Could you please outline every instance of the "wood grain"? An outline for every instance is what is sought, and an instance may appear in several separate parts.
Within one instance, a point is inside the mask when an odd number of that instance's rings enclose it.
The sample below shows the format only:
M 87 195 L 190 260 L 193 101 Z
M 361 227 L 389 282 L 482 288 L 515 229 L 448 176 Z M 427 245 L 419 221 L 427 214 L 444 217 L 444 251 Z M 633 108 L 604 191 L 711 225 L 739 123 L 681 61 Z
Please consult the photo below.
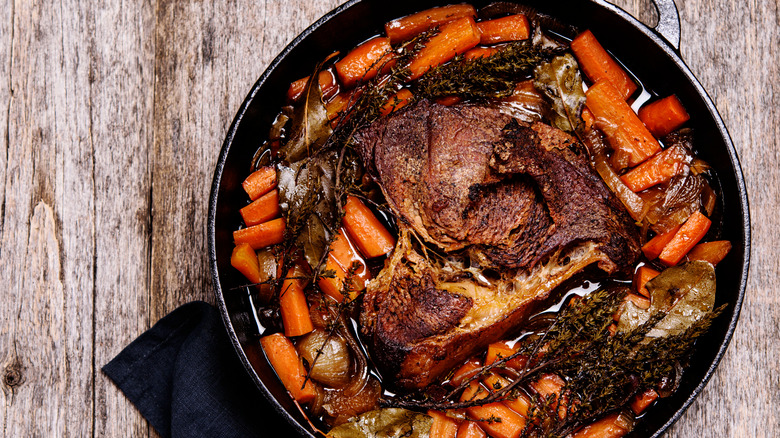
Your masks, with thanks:
M 0 3 L 0 280 L 6 289 L 0 302 L 0 420 L 2 436 L 156 436 L 155 432 L 98 369 L 129 342 L 178 305 L 196 299 L 213 301 L 207 264 L 205 222 L 211 176 L 223 138 L 241 101 L 263 70 L 291 39 L 340 1 L 289 0 L 206 2 L 194 0 L 144 0 L 139 2 L 15 0 Z M 780 377 L 778 332 L 780 328 L 780 254 L 774 243 L 780 222 L 780 114 L 777 97 L 780 93 L 780 15 L 777 1 L 678 0 L 682 23 L 682 57 L 709 92 L 728 127 L 741 158 L 750 197 L 753 229 L 752 267 L 742 317 L 726 356 L 705 390 L 667 435 L 675 437 L 780 437 Z M 616 4 L 651 25 L 657 16 L 649 0 L 615 0 Z

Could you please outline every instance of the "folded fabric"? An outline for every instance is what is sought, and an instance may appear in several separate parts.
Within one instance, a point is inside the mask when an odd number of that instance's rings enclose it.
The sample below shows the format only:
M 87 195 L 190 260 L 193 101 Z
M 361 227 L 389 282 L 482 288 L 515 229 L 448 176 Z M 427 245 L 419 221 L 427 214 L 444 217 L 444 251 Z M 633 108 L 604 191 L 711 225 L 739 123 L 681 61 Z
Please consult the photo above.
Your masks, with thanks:
M 163 318 L 129 345 L 103 368 L 103 372 L 114 382 L 162 437 L 234 437 L 295 436 L 294 430 L 282 419 L 273 416 L 273 410 L 245 371 L 234 351 L 217 310 L 206 302 L 192 302 L 182 306 Z

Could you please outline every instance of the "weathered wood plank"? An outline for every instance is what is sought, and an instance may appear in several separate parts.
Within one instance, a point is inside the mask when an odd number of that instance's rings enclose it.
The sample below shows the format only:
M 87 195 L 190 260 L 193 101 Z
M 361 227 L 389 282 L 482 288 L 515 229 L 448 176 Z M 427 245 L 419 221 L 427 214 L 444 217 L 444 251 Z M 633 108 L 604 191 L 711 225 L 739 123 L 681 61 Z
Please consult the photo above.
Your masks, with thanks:
M 89 104 L 88 64 L 84 62 L 89 38 L 85 21 L 77 2 L 17 2 L 13 5 L 12 64 L 6 78 L 13 92 L 8 109 L 8 132 L 7 167 L 3 184 L 5 204 L 0 261 L 0 277 L 8 289 L 0 305 L 0 320 L 4 321 L 0 363 L 19 373 L 13 384 L 3 383 L 2 419 L 4 436 L 87 436 L 92 433 L 93 381 L 92 302 L 95 234 Z
M 150 319 L 149 288 L 150 281 L 151 179 L 152 110 L 154 90 L 154 3 L 148 2 L 133 2 L 133 7 L 116 2 L 91 3 L 88 14 L 92 37 L 88 50 L 91 111 L 94 152 L 96 259 L 94 300 L 95 304 L 95 389 L 94 436 L 148 436 L 150 427 L 135 408 L 98 369 L 106 363 L 154 322 Z
M 152 179 L 152 320 L 158 319 L 186 301 L 201 299 L 213 302 L 210 275 L 207 267 L 205 224 L 211 179 L 222 141 L 236 111 L 253 84 L 270 62 L 296 34 L 339 3 L 334 1 L 320 2 L 309 5 L 273 1 L 259 2 L 246 1 L 214 4 L 206 2 L 161 1 L 158 6 L 155 66 L 154 141 Z
M 713 378 L 674 431 L 682 436 L 759 436 L 772 437 L 780 435 L 780 417 L 776 408 L 780 397 L 780 363 L 777 358 L 780 352 L 777 336 L 780 313 L 776 291 L 780 285 L 780 263 L 775 242 L 780 208 L 780 151 L 780 115 L 777 104 L 780 57 L 780 41 L 777 24 L 780 19 L 777 2 L 751 1 L 745 2 L 705 2 L 697 4 L 679 2 L 683 26 L 681 54 L 715 102 L 730 132 L 740 157 L 750 199 L 753 236 L 753 247 L 749 283 L 740 321 L 729 349 Z
M 295 35 L 340 2 L 311 0 L 204 2 L 195 1 L 122 3 L 37 2 L 17 1 L 0 4 L 0 200 L 0 279 L 7 289 L 0 303 L 0 372 L 3 376 L 0 415 L 4 436 L 156 436 L 139 414 L 98 370 L 129 341 L 179 304 L 196 299 L 213 300 L 206 258 L 205 217 L 211 174 L 226 130 L 241 101 L 264 68 Z M 667 435 L 676 437 L 729 436 L 780 436 L 778 367 L 780 316 L 776 291 L 780 288 L 780 253 L 772 242 L 780 225 L 780 115 L 776 97 L 780 91 L 779 15 L 777 2 L 720 0 L 678 1 L 682 20 L 682 55 L 717 104 L 739 150 L 751 198 L 754 238 L 753 267 L 741 320 L 727 355 L 706 390 Z M 647 23 L 656 20 L 650 0 L 615 0 L 617 4 Z

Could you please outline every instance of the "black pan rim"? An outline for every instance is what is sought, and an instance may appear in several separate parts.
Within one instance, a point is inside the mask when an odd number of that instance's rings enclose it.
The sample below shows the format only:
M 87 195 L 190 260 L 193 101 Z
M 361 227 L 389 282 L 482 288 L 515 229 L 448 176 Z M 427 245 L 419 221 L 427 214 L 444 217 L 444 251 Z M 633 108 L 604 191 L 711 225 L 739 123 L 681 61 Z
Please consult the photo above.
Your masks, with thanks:
M 726 147 L 737 185 L 738 198 L 743 212 L 742 230 L 744 242 L 744 253 L 739 288 L 733 312 L 724 337 L 712 362 L 701 380 L 681 406 L 651 437 L 659 437 L 682 416 L 709 381 L 723 357 L 733 336 L 742 306 L 747 285 L 751 250 L 751 236 L 749 202 L 743 174 L 734 144 L 718 111 L 709 95 L 676 50 L 659 34 L 622 9 L 604 0 L 588 0 L 631 24 L 648 38 L 668 56 L 686 77 L 689 83 L 703 100 L 707 108 L 711 113 Z M 216 250 L 216 216 L 219 199 L 219 189 L 225 164 L 237 130 L 255 96 L 270 75 L 292 50 L 328 21 L 364 0 L 350 0 L 326 14 L 302 32 L 277 55 L 253 86 L 241 105 L 227 133 L 215 168 L 209 200 L 207 227 L 209 266 L 212 278 L 216 302 L 219 308 L 226 330 L 238 357 L 252 379 L 278 415 L 284 418 L 301 436 L 312 437 L 316 436 L 294 419 L 272 395 L 252 366 L 239 340 L 226 305 L 219 277 Z

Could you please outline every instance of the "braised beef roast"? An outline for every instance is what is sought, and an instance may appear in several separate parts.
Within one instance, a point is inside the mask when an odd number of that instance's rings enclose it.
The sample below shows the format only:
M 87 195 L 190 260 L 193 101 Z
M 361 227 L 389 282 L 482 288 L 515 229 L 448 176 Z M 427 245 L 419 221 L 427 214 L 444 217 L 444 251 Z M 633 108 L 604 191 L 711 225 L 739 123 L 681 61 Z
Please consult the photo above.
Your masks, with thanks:
M 424 99 L 370 125 L 358 133 L 355 141 L 371 176 L 378 182 L 399 222 L 399 242 L 382 271 L 366 290 L 361 316 L 363 334 L 376 363 L 391 385 L 407 389 L 424 387 L 476 351 L 501 338 L 531 315 L 556 286 L 593 263 L 608 273 L 629 270 L 639 256 L 638 233 L 626 211 L 591 168 L 581 145 L 569 134 L 540 122 L 522 123 L 494 108 L 470 105 L 442 106 Z

